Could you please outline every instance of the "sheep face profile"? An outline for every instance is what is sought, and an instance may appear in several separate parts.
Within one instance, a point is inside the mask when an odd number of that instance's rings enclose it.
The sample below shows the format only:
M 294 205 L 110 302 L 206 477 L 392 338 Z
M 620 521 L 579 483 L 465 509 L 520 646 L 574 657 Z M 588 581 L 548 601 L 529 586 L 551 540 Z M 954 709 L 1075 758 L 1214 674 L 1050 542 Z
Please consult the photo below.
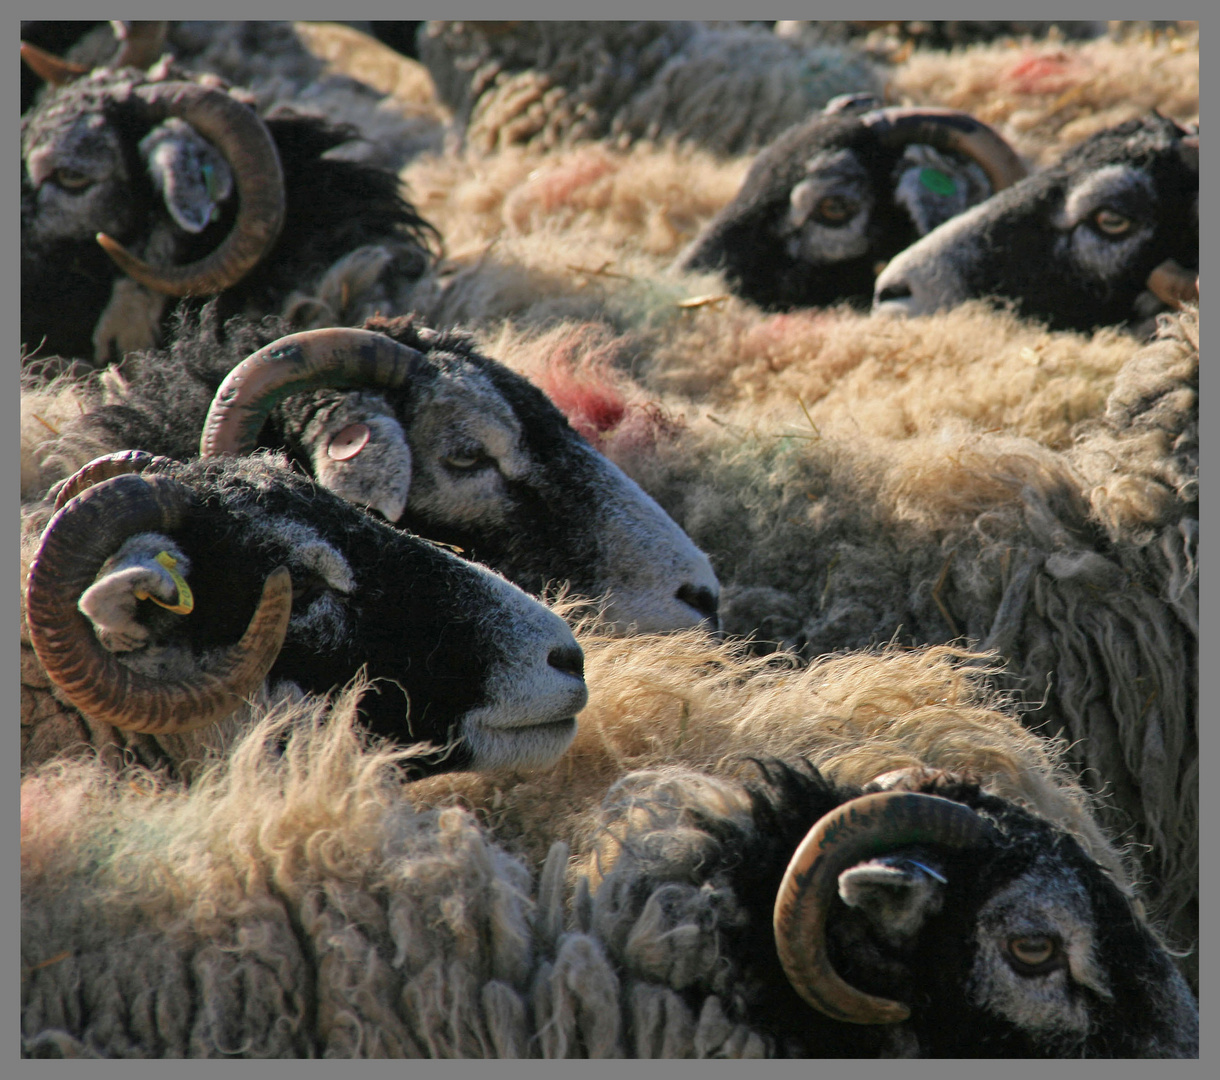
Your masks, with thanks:
M 874 308 L 879 311 L 922 315 L 978 296 L 1010 299 L 1023 315 L 1044 320 L 1053 328 L 1087 331 L 1099 325 L 1121 324 L 1147 315 L 1148 291 L 1158 300 L 1173 305 L 1197 296 L 1199 151 L 1197 132 L 1189 132 L 1170 120 L 1155 115 L 1100 132 L 1064 156 L 1060 163 L 1028 178 L 938 228 L 894 259 L 876 281 Z
M 122 402 L 96 408 L 78 424 L 93 434 L 91 454 L 132 444 L 175 458 L 245 453 L 259 445 L 284 449 L 323 486 L 421 536 L 459 547 L 465 556 L 490 566 L 532 594 L 565 580 L 579 596 L 607 598 L 605 617 L 619 628 L 650 632 L 717 623 L 719 584 L 708 559 L 649 495 L 573 430 L 557 407 L 527 379 L 477 351 L 468 335 L 417 328 L 409 318 L 368 320 L 365 329 L 318 329 L 267 341 L 273 330 L 230 327 L 229 341 L 216 349 L 208 318 L 197 328 L 183 328 L 167 358 L 163 353 L 132 359 Z
M 105 359 L 156 344 L 170 297 L 224 295 L 225 312 L 278 313 L 285 298 L 346 254 L 371 243 L 388 245 L 380 270 L 389 262 L 413 281 L 429 262 L 430 227 L 399 194 L 397 177 L 387 170 L 325 158 L 325 152 L 353 138 L 356 131 L 279 107 L 262 116 L 221 87 L 158 77 L 132 69 L 99 69 L 52 90 L 22 118 L 22 338 L 31 353 Z
M 732 290 L 770 310 L 829 304 L 845 299 L 868 303 L 878 267 L 927 232 L 1025 175 L 1018 157 L 993 130 L 964 113 L 941 109 L 868 109 L 875 100 L 861 95 L 833 102 L 820 114 L 782 134 L 756 158 L 737 196 L 711 221 L 677 262 L 682 270 L 723 270 Z
M 376 507 L 389 519 L 414 532 L 457 547 L 535 593 L 562 579 L 583 596 L 608 595 L 607 619 L 646 632 L 683 628 L 706 620 L 715 626 L 719 586 L 708 559 L 637 484 L 585 442 L 544 394 L 523 377 L 476 352 L 468 338 L 412 328 L 408 319 L 374 322 L 382 331 L 318 330 L 278 340 L 238 365 L 218 390 L 200 440 L 203 455 L 247 449 L 239 432 L 257 433 L 277 394 L 326 379 L 322 371 L 335 372 L 343 384 L 353 371 L 396 371 L 379 379 L 386 388 L 382 394 L 300 394 L 282 406 L 284 438 L 290 450 L 307 458 L 318 481 L 356 502 Z M 274 395 L 258 386 L 276 384 Z
M 566 749 L 586 699 L 581 652 L 563 620 L 496 575 L 374 518 L 266 457 L 180 464 L 137 451 L 100 458 L 64 483 L 30 571 L 26 607 L 32 644 L 53 683 L 86 716 L 130 730 L 169 735 L 201 727 L 228 716 L 266 680 L 324 693 L 364 668 L 384 685 L 368 700 L 364 719 L 371 732 L 405 743 L 460 743 L 439 768 L 550 764 Z
M 880 778 L 862 791 L 837 788 L 808 766 L 762 759 L 763 781 L 725 782 L 675 768 L 625 776 L 607 795 L 602 814 L 611 868 L 593 894 L 589 925 L 629 977 L 728 998 L 728 1018 L 761 1035 L 779 1056 L 1082 1057 L 1193 1057 L 1198 1055 L 1198 1005 L 1169 957 L 1110 877 L 1061 828 L 950 774 L 920 768 Z M 667 942 L 686 941 L 680 957 Z

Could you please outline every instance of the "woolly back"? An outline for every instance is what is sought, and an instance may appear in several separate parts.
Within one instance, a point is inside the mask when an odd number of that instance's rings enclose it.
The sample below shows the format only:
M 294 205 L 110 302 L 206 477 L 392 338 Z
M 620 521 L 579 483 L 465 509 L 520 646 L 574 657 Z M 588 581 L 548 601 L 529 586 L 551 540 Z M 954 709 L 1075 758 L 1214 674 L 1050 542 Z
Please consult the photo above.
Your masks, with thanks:
M 1091 818 L 1089 798 L 1061 764 L 1064 747 L 1027 731 L 986 684 L 991 658 L 948 647 L 911 650 L 896 648 L 822 658 L 803 668 L 782 654 L 755 658 L 696 632 L 628 638 L 603 637 L 587 630 L 577 635 L 585 654 L 590 698 L 571 749 L 548 774 L 450 774 L 414 783 L 405 793 L 418 808 L 455 803 L 474 808 L 496 836 L 538 865 L 552 841 L 565 840 L 579 857 L 593 847 L 597 806 L 614 781 L 630 770 L 679 764 L 721 775 L 733 775 L 752 754 L 808 759 L 836 783 L 861 785 L 886 772 L 923 765 L 977 776 L 988 791 L 1018 802 L 1076 834 L 1089 851 L 1121 884 L 1126 881 L 1121 857 Z

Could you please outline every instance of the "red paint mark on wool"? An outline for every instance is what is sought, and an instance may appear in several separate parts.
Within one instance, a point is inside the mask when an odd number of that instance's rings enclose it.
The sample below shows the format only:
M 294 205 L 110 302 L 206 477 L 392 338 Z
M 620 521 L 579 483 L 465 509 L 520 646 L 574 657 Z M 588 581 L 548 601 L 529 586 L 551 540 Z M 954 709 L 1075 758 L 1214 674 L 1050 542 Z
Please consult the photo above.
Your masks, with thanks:
M 617 170 L 618 166 L 600 151 L 589 151 L 552 167 L 541 169 L 529 179 L 528 189 L 534 199 L 545 211 L 552 211 L 569 202 L 577 191 L 590 185 L 607 174 Z
M 626 377 L 615 370 L 616 361 L 624 346 L 623 340 L 609 337 L 600 328 L 584 326 L 564 335 L 553 348 L 542 369 L 533 379 L 565 416 L 573 428 L 593 445 L 607 453 L 653 445 L 679 426 L 654 402 L 632 400 Z
M 1081 83 L 1089 75 L 1088 66 L 1081 58 L 1061 52 L 1046 54 L 1027 54 L 1019 59 L 1002 75 L 1001 80 L 1009 83 L 1015 91 L 1025 94 L 1042 94 L 1061 93 Z
M 614 428 L 621 422 L 627 410 L 625 397 L 618 388 L 598 377 L 596 373 L 578 372 L 569 365 L 551 364 L 538 381 L 540 387 L 567 418 L 569 422 L 583 437 L 596 444 L 600 436 Z
M 564 414 L 574 429 L 596 446 L 601 436 L 620 423 L 627 409 L 627 400 L 612 369 L 619 345 L 599 328 L 585 325 L 563 335 L 555 344 L 534 381 Z

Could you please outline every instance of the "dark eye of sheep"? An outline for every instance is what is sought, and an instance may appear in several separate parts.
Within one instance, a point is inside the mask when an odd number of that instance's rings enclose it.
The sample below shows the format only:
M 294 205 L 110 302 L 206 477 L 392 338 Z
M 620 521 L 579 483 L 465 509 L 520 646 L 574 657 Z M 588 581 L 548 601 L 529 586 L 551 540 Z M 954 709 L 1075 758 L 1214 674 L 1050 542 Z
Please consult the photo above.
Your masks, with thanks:
M 329 591 L 327 583 L 321 578 L 313 575 L 299 576 L 294 575 L 293 582 L 293 611 L 298 612 L 303 611 L 318 597 Z
M 1093 215 L 1093 221 L 1099 231 L 1107 235 L 1114 236 L 1121 236 L 1130 230 L 1132 223 L 1128 217 L 1108 208 L 1102 208 Z
M 822 198 L 815 207 L 815 217 L 819 222 L 830 225 L 841 225 L 854 217 L 859 208 L 859 204 L 853 200 L 837 195 L 832 195 Z
M 1004 957 L 1014 971 L 1022 975 L 1036 975 L 1045 973 L 1062 966 L 1063 960 L 1062 942 L 1057 936 L 1046 934 L 1012 936 L 1005 944 Z
M 53 182 L 62 189 L 69 191 L 80 191 L 92 185 L 92 179 L 77 170 L 65 167 L 57 169 L 52 176 Z

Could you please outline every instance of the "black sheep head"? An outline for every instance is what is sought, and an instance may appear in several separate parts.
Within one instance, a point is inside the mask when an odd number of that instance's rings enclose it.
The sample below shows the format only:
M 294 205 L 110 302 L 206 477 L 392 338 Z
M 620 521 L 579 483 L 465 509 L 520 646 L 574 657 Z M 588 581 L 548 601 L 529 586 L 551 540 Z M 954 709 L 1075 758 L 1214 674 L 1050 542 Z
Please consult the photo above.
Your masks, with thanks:
M 872 109 L 873 99 L 858 95 L 831 103 L 824 112 L 782 134 L 756 158 L 739 192 L 676 262 L 682 270 L 723 270 L 732 291 L 768 309 L 828 305 L 844 300 L 867 304 L 880 266 L 920 237 L 1025 173 L 1015 155 L 993 131 L 966 115 L 945 110 Z
M 30 576 L 27 609 L 32 641 L 51 678 L 84 714 L 149 734 L 172 734 L 224 718 L 265 681 L 325 694 L 364 670 L 377 684 L 361 705 L 362 719 L 371 732 L 404 743 L 456 744 L 433 768 L 549 766 L 567 747 L 586 699 L 581 651 L 562 619 L 494 573 L 377 519 L 286 468 L 286 461 L 261 456 L 181 464 L 137 452 L 100 459 L 70 479 L 56 495 L 62 506 L 45 531 Z
M 596 867 L 601 876 L 586 919 L 633 980 L 662 982 L 687 993 L 716 993 L 726 1005 L 729 1021 L 769 1037 L 778 1056 L 819 1057 L 929 1056 L 934 1057 L 1190 1057 L 1198 1054 L 1198 1007 L 1183 978 L 1124 890 L 1060 827 L 971 783 L 936 770 L 902 770 L 861 789 L 838 788 L 808 765 L 758 760 L 765 780 L 741 782 L 676 768 L 631 773 L 614 785 L 603 803 Z
M 1100 132 L 1066 154 L 1058 164 L 1034 175 L 938 228 L 894 259 L 876 281 L 875 310 L 915 316 L 950 307 L 971 298 L 991 297 L 1012 303 L 1021 314 L 1046 321 L 1053 328 L 1086 331 L 1098 326 L 1122 324 L 1145 314 L 1146 288 L 1163 300 L 1172 300 L 1154 275 L 1171 273 L 1182 287 L 1169 291 L 1187 299 L 1198 271 L 1198 134 L 1156 115 Z

